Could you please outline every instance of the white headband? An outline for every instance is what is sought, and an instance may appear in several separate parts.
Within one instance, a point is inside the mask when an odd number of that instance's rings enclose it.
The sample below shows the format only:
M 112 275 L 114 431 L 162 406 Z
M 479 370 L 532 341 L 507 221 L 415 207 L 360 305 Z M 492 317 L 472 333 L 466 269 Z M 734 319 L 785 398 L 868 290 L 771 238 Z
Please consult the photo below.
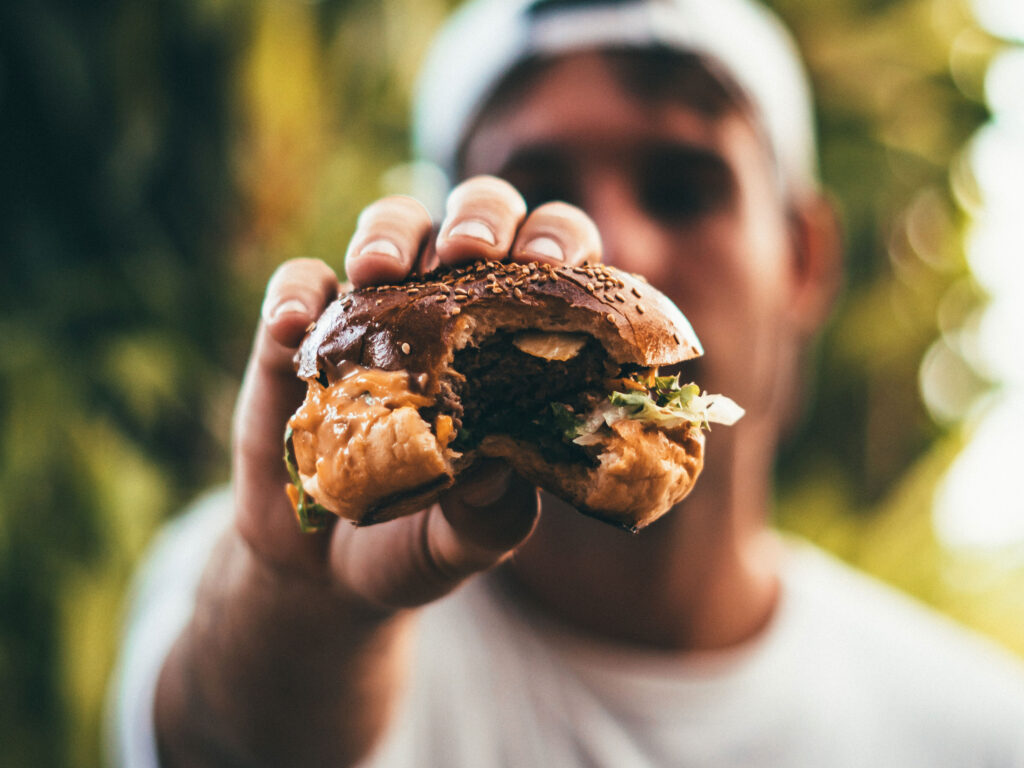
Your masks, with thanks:
M 781 180 L 786 192 L 796 195 L 817 189 L 817 165 L 810 89 L 797 50 L 783 24 L 766 8 L 753 0 L 602 0 L 566 2 L 538 0 L 472 0 L 452 16 L 435 40 L 419 78 L 414 108 L 414 147 L 418 157 L 439 165 L 452 179 L 459 145 L 482 104 L 509 71 L 526 58 L 535 55 L 553 55 L 603 47 L 643 48 L 659 45 L 712 60 L 741 88 L 758 116 L 778 164 Z

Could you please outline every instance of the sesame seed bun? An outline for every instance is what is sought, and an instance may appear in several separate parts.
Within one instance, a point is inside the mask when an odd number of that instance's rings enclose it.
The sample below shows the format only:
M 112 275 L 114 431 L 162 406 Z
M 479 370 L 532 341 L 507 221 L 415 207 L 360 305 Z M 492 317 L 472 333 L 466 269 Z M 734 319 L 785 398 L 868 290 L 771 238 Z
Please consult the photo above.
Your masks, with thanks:
M 638 276 L 599 264 L 572 267 L 480 261 L 468 267 L 431 273 L 429 280 L 414 279 L 406 283 L 365 288 L 344 295 L 330 305 L 308 335 L 299 352 L 298 376 L 308 381 L 325 374 L 332 382 L 345 363 L 386 370 L 402 370 L 431 377 L 426 389 L 435 386 L 453 349 L 459 349 L 499 329 L 541 328 L 545 330 L 588 333 L 598 339 L 613 361 L 650 367 L 672 365 L 704 354 L 701 345 L 689 322 L 673 303 Z
M 302 490 L 324 508 L 358 524 L 378 523 L 425 507 L 480 455 L 505 458 L 524 476 L 591 515 L 635 531 L 663 514 L 690 491 L 703 463 L 703 435 L 696 425 L 667 430 L 637 421 L 609 431 L 603 444 L 586 448 L 540 444 L 517 424 L 544 411 L 544 394 L 536 402 L 517 394 L 526 410 L 503 422 L 516 428 L 506 431 L 488 416 L 497 401 L 481 390 L 507 383 L 510 392 L 550 390 L 552 401 L 581 403 L 603 395 L 601 381 L 635 371 L 677 364 L 702 354 L 702 348 L 688 321 L 674 304 L 639 277 L 602 265 L 563 266 L 479 262 L 455 269 L 445 269 L 398 284 L 357 289 L 336 299 L 310 330 L 296 357 L 297 373 L 310 386 L 307 400 L 290 422 L 291 444 Z M 574 339 L 569 355 L 540 361 L 509 344 L 530 331 Z M 342 414 L 340 422 L 326 422 L 325 413 Z M 483 396 L 482 405 L 468 402 Z

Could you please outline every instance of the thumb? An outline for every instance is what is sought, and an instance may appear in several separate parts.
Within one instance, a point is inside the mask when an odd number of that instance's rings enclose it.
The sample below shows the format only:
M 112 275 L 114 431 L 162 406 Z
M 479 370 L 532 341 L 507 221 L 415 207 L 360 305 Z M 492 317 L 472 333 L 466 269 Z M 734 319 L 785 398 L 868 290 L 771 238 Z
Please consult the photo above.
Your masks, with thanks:
M 308 325 L 316 319 L 336 293 L 338 284 L 334 273 L 324 262 L 308 259 L 285 262 L 276 271 L 269 282 L 259 325 L 235 412 L 233 448 L 233 475 L 237 527 L 246 541 L 262 555 L 283 565 L 298 565 L 296 558 L 306 558 L 326 547 L 322 537 L 306 536 L 300 532 L 284 489 L 289 479 L 283 463 L 283 436 L 287 420 L 302 401 L 307 386 L 294 375 L 293 357 Z
M 533 531 L 539 512 L 539 502 L 536 488 L 514 472 L 506 462 L 496 459 L 485 459 L 477 462 L 460 476 L 458 484 L 441 496 L 441 504 L 444 517 L 463 544 L 481 547 L 495 551 L 508 551 L 519 545 Z
M 437 599 L 450 592 L 475 573 L 489 569 L 507 557 L 533 530 L 539 515 L 539 501 L 536 488 L 516 475 L 502 461 L 476 465 L 467 470 L 458 485 L 444 494 L 440 502 L 419 513 L 376 526 L 361 528 L 335 527 L 331 558 L 338 575 L 351 591 L 378 605 L 394 608 L 417 606 Z

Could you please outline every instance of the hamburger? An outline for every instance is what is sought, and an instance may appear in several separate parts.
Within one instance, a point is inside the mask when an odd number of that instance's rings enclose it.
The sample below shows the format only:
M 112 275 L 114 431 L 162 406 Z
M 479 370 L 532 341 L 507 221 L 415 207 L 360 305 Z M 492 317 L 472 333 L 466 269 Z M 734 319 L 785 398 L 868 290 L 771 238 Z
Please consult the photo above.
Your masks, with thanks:
M 306 399 L 287 424 L 284 453 L 292 482 L 287 489 L 303 530 L 317 530 L 336 515 L 360 525 L 379 523 L 424 508 L 479 457 L 503 458 L 522 476 L 571 504 L 581 512 L 635 532 L 659 517 L 690 493 L 704 463 L 704 433 L 709 422 L 733 423 L 743 411 L 726 397 L 702 394 L 699 388 L 658 370 L 702 355 L 701 344 L 678 307 L 639 277 L 602 265 L 560 266 L 483 261 L 457 268 L 445 268 L 400 284 L 361 288 L 339 296 L 310 328 L 296 355 L 297 375 L 308 384 Z

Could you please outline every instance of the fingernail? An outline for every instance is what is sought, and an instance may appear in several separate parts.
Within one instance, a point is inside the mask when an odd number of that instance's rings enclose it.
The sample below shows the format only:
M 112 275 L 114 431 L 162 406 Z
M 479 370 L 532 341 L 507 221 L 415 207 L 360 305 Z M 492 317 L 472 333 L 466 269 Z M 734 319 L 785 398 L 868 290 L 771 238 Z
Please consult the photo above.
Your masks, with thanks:
M 384 239 L 378 239 L 364 245 L 360 250 L 358 255 L 361 257 L 373 254 L 377 255 L 381 255 L 397 261 L 402 261 L 402 255 L 398 247 L 391 241 Z
M 481 468 L 476 476 L 469 482 L 469 486 L 462 492 L 462 502 L 468 506 L 475 507 L 484 507 L 494 503 L 504 495 L 509 487 L 512 475 L 511 469 L 507 465 L 496 463 Z
M 310 314 L 309 310 L 304 303 L 297 299 L 288 299 L 272 307 L 265 304 L 263 310 L 263 315 L 266 322 L 272 322 L 282 316 L 289 313 L 304 314 Z
M 492 229 L 483 221 L 475 219 L 468 219 L 460 222 L 452 227 L 447 233 L 447 237 L 460 236 L 473 238 L 484 242 L 492 246 L 497 244 L 496 236 Z
M 550 237 L 543 236 L 534 239 L 530 241 L 522 247 L 521 251 L 523 255 L 544 258 L 562 262 L 565 260 L 564 252 L 560 244 Z

